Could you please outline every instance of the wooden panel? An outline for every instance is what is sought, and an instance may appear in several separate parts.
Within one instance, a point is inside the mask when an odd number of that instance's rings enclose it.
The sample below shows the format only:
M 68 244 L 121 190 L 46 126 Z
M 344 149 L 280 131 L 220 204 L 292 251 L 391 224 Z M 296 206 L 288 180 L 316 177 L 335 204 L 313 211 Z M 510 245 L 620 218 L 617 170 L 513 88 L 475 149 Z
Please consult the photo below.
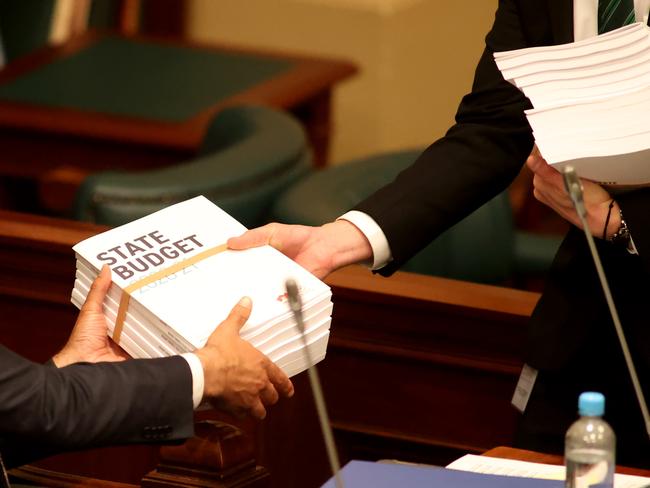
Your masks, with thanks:
M 450 455 L 460 451 L 480 452 L 493 446 L 511 443 L 516 420 L 510 401 L 522 363 L 521 351 L 525 336 L 525 324 L 538 298 L 537 294 L 496 287 L 402 273 L 387 279 L 375 276 L 360 268 L 349 268 L 335 273 L 328 280 L 334 291 L 333 331 L 328 356 L 321 368 L 333 423 L 338 430 L 387 439 L 404 442 L 405 449 L 410 450 L 409 443 L 449 449 Z M 448 460 L 442 455 L 437 462 Z M 433 459 L 412 459 L 429 462 Z

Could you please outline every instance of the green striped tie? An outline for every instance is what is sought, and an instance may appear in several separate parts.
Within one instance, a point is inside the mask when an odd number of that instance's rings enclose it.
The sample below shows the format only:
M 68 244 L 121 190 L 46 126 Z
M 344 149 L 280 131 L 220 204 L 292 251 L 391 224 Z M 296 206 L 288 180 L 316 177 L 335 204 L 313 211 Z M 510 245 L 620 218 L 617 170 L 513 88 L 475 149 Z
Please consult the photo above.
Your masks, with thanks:
M 634 0 L 599 0 L 598 13 L 598 33 L 601 34 L 635 22 Z

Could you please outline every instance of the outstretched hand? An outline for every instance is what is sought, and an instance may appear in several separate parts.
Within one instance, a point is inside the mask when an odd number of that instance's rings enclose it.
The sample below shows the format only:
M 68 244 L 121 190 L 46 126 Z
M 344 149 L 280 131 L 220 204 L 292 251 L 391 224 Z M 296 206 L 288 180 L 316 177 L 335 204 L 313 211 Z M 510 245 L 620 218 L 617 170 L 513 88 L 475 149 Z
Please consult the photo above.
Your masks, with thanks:
M 130 358 L 125 352 L 107 336 L 107 326 L 102 309 L 102 303 L 111 284 L 111 274 L 109 266 L 104 266 L 92 285 L 69 339 L 63 349 L 52 358 L 57 367 L 63 367 L 76 362 L 113 362 Z
M 247 231 L 243 235 L 229 239 L 227 244 L 230 249 L 241 250 L 268 244 L 283 253 L 319 278 L 324 278 L 333 271 L 343 266 L 369 259 L 372 255 L 372 250 L 369 243 L 363 234 L 352 224 L 344 220 L 339 220 L 319 227 L 273 223 Z
M 250 299 L 245 297 L 233 308 L 229 315 L 214 331 L 203 348 L 196 351 L 204 369 L 204 397 L 210 400 L 216 407 L 236 414 L 249 413 L 256 418 L 263 419 L 266 415 L 266 406 L 276 403 L 280 395 L 290 397 L 294 392 L 293 386 L 286 374 L 267 357 L 249 343 L 240 337 L 240 331 L 250 315 L 252 305 Z
M 582 229 L 583 227 L 564 184 L 563 176 L 555 169 L 548 165 L 535 146 L 526 163 L 529 168 L 534 174 L 533 184 L 535 198 L 549 207 L 571 223 Z M 587 222 L 594 236 L 602 238 L 608 212 L 610 212 L 610 218 L 605 232 L 606 236 L 611 236 L 618 230 L 621 224 L 618 204 L 614 202 L 611 213 L 609 207 L 613 197 L 600 185 L 590 180 L 582 179 L 584 201 L 587 214 Z

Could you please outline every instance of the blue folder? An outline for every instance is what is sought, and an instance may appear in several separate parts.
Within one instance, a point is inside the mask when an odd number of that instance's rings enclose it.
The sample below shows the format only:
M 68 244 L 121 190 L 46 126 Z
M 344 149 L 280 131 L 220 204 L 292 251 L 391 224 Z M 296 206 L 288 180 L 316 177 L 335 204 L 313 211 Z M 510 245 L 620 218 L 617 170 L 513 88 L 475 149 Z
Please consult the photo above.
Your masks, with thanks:
M 342 469 L 341 474 L 345 488 L 473 488 L 564 488 L 564 482 L 560 481 L 490 475 L 438 468 L 433 468 L 399 464 L 389 464 L 359 461 L 351 461 Z M 322 488 L 335 488 L 334 480 L 330 479 Z

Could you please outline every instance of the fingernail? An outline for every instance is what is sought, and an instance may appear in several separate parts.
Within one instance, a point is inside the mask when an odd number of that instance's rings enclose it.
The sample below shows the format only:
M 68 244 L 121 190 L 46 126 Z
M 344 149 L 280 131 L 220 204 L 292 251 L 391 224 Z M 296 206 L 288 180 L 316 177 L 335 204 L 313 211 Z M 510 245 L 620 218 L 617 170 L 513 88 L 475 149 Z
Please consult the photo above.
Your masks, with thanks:
M 246 296 L 246 297 L 241 298 L 237 305 L 239 305 L 246 308 L 251 308 L 252 306 L 252 302 L 251 298 Z

